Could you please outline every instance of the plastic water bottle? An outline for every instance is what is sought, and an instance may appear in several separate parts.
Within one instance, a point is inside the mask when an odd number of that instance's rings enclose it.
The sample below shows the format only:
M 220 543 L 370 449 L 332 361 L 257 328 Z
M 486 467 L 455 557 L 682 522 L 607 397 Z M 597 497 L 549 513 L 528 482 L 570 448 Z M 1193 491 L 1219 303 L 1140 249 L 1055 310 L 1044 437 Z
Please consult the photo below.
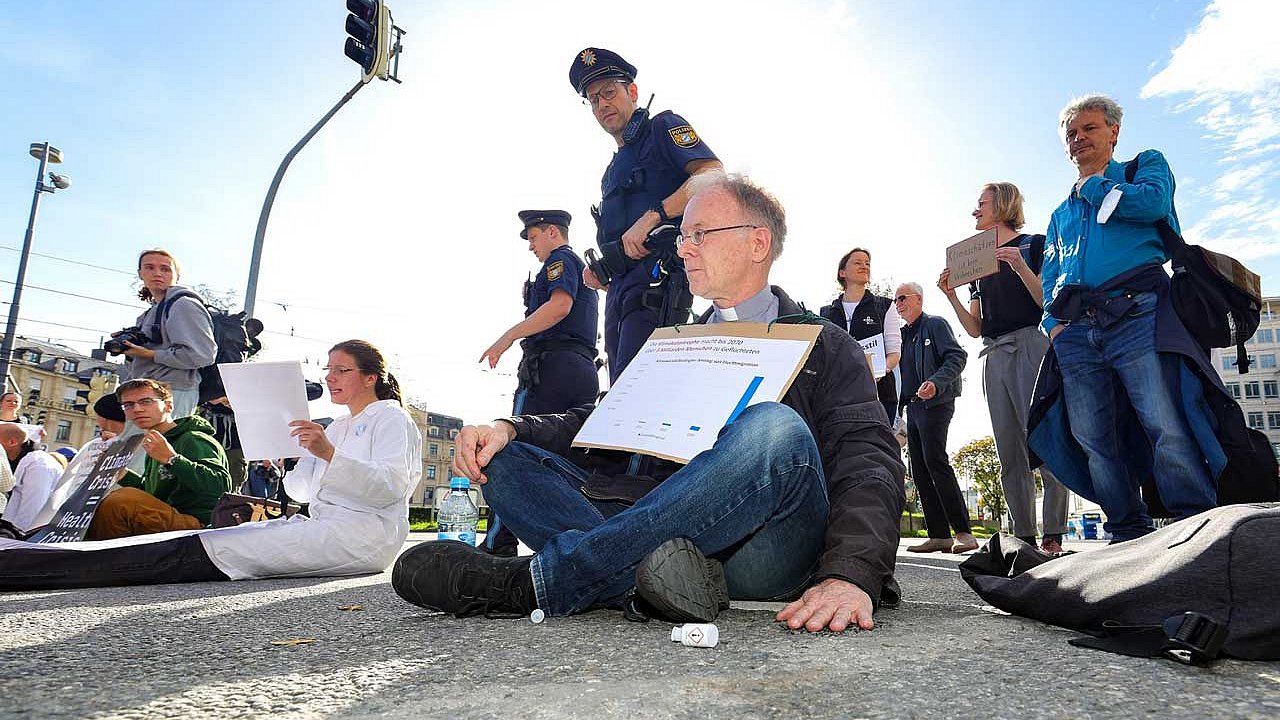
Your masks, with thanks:
M 438 531 L 437 536 L 439 540 L 457 540 L 473 546 L 477 545 L 478 509 L 471 499 L 469 492 L 470 484 L 466 477 L 453 477 L 450 481 L 450 490 L 441 504 L 437 520 Z

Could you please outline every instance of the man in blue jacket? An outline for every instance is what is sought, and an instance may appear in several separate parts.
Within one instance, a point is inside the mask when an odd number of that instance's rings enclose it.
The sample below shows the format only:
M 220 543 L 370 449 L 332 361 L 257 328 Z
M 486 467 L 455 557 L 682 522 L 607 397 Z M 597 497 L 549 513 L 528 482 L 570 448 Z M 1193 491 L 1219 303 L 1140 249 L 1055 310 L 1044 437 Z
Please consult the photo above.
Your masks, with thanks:
M 906 408 L 910 469 L 924 513 L 929 539 L 907 549 L 913 552 L 941 552 L 962 553 L 977 549 L 978 544 L 971 532 L 967 506 L 948 456 L 946 447 L 950 423 L 955 413 L 955 398 L 961 394 L 961 374 L 967 362 L 967 353 L 958 343 L 946 319 L 923 313 L 922 287 L 910 281 L 899 286 L 894 297 L 895 307 L 906 324 L 902 327 L 901 392 L 899 407 Z
M 1176 230 L 1179 226 L 1173 202 L 1175 182 L 1164 156 L 1154 149 L 1141 152 L 1132 182 L 1126 182 L 1126 165 L 1113 159 L 1123 111 L 1109 96 L 1090 96 L 1071 101 L 1062 112 L 1060 123 L 1068 156 L 1078 168 L 1078 179 L 1069 195 L 1054 211 L 1047 232 L 1042 280 L 1045 312 L 1042 326 L 1049 335 L 1060 366 L 1065 403 L 1072 432 L 1085 454 L 1094 497 L 1108 517 L 1106 528 L 1117 542 L 1132 539 L 1153 531 L 1152 521 L 1138 491 L 1143 478 L 1134 476 L 1125 459 L 1147 449 L 1125 446 L 1120 419 L 1131 407 L 1154 452 L 1152 473 L 1162 500 L 1174 517 L 1186 517 L 1216 506 L 1217 492 L 1203 453 L 1180 406 L 1177 356 L 1157 353 L 1157 314 L 1170 282 L 1162 267 L 1168 256 L 1155 224 L 1164 219 Z

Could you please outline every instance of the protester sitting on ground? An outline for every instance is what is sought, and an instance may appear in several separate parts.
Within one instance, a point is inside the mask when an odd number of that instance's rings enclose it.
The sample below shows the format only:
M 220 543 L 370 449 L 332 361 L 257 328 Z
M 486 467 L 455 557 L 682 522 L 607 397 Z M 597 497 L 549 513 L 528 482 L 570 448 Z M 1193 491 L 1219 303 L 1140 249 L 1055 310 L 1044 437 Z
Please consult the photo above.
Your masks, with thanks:
M 50 453 L 37 449 L 35 441 L 30 438 L 26 427 L 11 423 L 2 423 L 0 427 L 0 445 L 4 448 L 15 482 L 2 518 L 17 530 L 24 533 L 35 527 L 36 514 L 45 503 L 63 472 L 63 468 Z
M 460 430 L 453 470 L 483 486 L 486 500 L 537 554 L 518 558 L 495 557 L 464 543 L 449 541 L 421 543 L 400 556 L 392 576 L 393 589 L 412 604 L 462 615 L 502 613 L 565 615 L 600 607 L 623 607 L 633 586 L 650 611 L 669 620 L 711 620 L 730 599 L 793 600 L 776 617 L 794 629 L 842 631 L 848 627 L 873 628 L 873 608 L 897 603 L 900 594 L 893 576 L 899 520 L 904 504 L 903 469 L 866 361 L 848 331 L 807 314 L 779 288 L 769 286 L 769 269 L 782 251 L 786 228 L 783 208 L 771 195 L 741 177 L 716 177 L 698 189 L 686 208 L 676 250 L 685 263 L 692 292 L 715 303 L 700 322 L 819 322 L 822 330 L 803 368 L 782 401 L 754 404 L 721 430 L 715 444 L 683 466 L 659 465 L 656 479 L 639 490 L 636 476 L 625 476 L 632 454 L 594 450 L 588 456 L 568 446 L 592 408 L 583 406 L 558 415 L 522 416 Z M 593 500 L 609 484 L 617 501 Z M 683 402 L 674 398 L 654 398 L 654 404 Z
M 1001 182 L 984 185 L 973 213 L 978 231 L 996 230 L 998 273 L 970 284 L 968 309 L 960 303 L 955 289 L 950 286 L 950 269 L 944 269 L 937 281 L 969 337 L 983 337 L 983 388 L 989 410 L 995 444 L 1000 463 L 1001 486 L 1012 521 L 1014 536 L 1034 546 L 1038 521 L 1035 507 L 1036 487 L 1026 445 L 1026 427 L 1033 389 L 1040 365 L 1050 342 L 1040 330 L 1042 293 L 1039 276 L 1044 252 L 1044 236 L 1019 233 L 1024 223 L 1023 196 L 1013 183 Z M 1061 539 L 1066 530 L 1069 493 L 1045 466 L 1041 468 L 1043 494 L 1043 550 L 1050 553 L 1062 552 Z
M 125 423 L 125 415 L 115 394 L 109 393 L 98 399 L 93 406 L 96 421 L 99 428 L 99 434 L 86 443 L 74 455 L 68 467 L 69 472 L 64 472 L 55 485 L 44 505 L 36 514 L 32 523 L 32 530 L 48 524 L 67 499 L 78 490 L 93 468 L 100 454 L 123 430 Z
M 218 529 L 112 541 L 54 545 L 0 541 L 0 589 L 21 590 L 288 577 L 342 576 L 381 572 L 393 562 L 408 534 L 408 501 L 421 475 L 421 436 L 402 404 L 397 381 L 387 370 L 381 353 L 366 341 L 352 340 L 336 344 L 329 354 L 326 381 L 333 403 L 346 406 L 351 414 L 333 421 L 327 429 L 307 419 L 289 423 L 306 454 L 284 480 L 290 498 L 308 505 L 309 517 L 300 515 Z
M 978 549 L 978 543 L 972 533 L 967 507 L 947 453 L 947 439 L 955 408 L 955 400 L 962 392 L 961 374 L 967 362 L 967 352 L 958 344 L 946 319 L 923 312 L 923 290 L 918 283 L 909 282 L 898 286 L 894 301 L 905 324 L 902 330 L 902 381 L 901 404 L 906 408 L 910 467 L 924 513 L 929 539 L 906 549 L 921 553 L 938 552 L 963 553 Z
M 86 534 L 87 539 L 100 540 L 176 530 L 200 529 L 209 524 L 211 511 L 222 494 L 232 489 L 224 450 L 211 436 L 212 427 L 203 418 L 192 416 L 174 419 L 172 415 L 173 400 L 167 384 L 151 379 L 137 379 L 122 383 L 116 392 L 127 419 L 144 433 L 141 448 L 146 455 L 144 474 L 140 477 L 129 470 L 119 482 L 122 487 L 108 494 L 100 503 Z
M 901 356 L 901 320 L 891 299 L 875 295 L 867 288 L 871 281 L 871 256 L 867 249 L 855 248 L 843 256 L 837 268 L 837 280 L 842 290 L 841 295 L 820 310 L 820 315 L 848 331 L 853 337 L 861 342 L 879 337 L 879 351 L 885 357 L 885 374 L 877 380 L 878 395 L 891 424 L 896 417 L 899 390 L 897 369 Z

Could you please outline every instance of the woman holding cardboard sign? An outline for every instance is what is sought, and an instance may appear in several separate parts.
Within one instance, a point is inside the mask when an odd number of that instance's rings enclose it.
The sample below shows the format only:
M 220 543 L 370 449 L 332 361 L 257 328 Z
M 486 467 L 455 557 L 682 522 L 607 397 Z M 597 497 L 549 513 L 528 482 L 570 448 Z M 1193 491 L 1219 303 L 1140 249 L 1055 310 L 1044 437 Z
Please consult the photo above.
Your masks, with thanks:
M 402 407 L 398 385 L 386 368 L 381 353 L 366 341 L 353 340 L 336 344 L 329 353 L 326 381 L 333 403 L 346 406 L 351 413 L 324 427 L 305 419 L 290 423 L 304 455 L 284 480 L 290 497 L 309 504 L 310 518 L 299 515 L 221 529 L 158 534 L 110 541 L 45 545 L 0 540 L 0 589 L 19 590 L 251 579 L 273 577 L 337 576 L 381 572 L 396 558 L 408 533 L 407 502 L 421 474 L 421 439 L 416 426 Z
M 984 347 L 979 357 L 984 357 L 983 386 L 991 418 L 994 438 L 1001 467 L 1001 485 L 1013 522 L 1013 533 L 1034 546 L 1037 527 L 1035 503 L 1036 489 L 1026 447 L 1026 421 L 1037 372 L 1050 343 L 1038 328 L 1042 315 L 1039 273 L 1045 236 L 1019 233 L 1024 223 L 1023 196 L 1012 183 L 989 183 L 984 186 L 973 214 L 977 231 L 996 229 L 998 272 L 969 285 L 969 306 L 964 308 L 950 284 L 950 270 L 942 271 L 937 286 L 945 293 L 959 321 L 971 337 L 983 337 Z M 1042 550 L 1053 553 L 1060 552 L 1062 535 L 1065 531 L 1069 493 L 1045 467 L 1040 468 L 1044 486 Z

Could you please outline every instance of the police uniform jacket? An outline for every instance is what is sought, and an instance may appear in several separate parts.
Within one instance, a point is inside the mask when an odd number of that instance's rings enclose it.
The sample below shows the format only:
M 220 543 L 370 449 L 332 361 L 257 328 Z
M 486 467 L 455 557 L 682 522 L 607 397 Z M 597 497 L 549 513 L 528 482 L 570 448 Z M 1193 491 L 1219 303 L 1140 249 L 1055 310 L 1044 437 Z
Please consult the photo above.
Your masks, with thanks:
M 675 192 L 689 177 L 684 167 L 690 162 L 700 160 L 717 160 L 716 156 L 684 118 L 670 111 L 665 111 L 643 121 L 636 136 L 617 150 L 602 178 L 600 214 L 598 221 L 598 243 L 617 242 L 636 220 L 648 210 Z
M 866 592 L 875 604 L 896 604 L 901 594 L 893 575 L 899 532 L 899 520 L 905 503 L 904 470 L 896 443 L 877 397 L 870 370 L 853 338 L 845 331 L 807 312 L 776 286 L 771 289 L 779 301 L 779 322 L 816 322 L 824 324 L 813 351 L 782 401 L 798 413 L 807 425 L 822 456 L 830 506 L 824 547 L 813 582 L 832 577 L 852 582 Z M 555 452 L 594 472 L 583 491 L 593 499 L 632 502 L 682 466 L 664 461 L 657 463 L 653 477 L 633 477 L 624 475 L 631 453 L 593 450 L 589 454 L 569 446 L 594 406 L 583 406 L 562 414 L 509 418 L 516 429 L 516 439 Z
M 572 344 L 581 345 L 584 352 L 594 353 L 598 321 L 598 298 L 596 292 L 582 284 L 583 262 L 566 244 L 552 250 L 539 272 L 537 278 L 530 284 L 525 300 L 526 318 L 551 299 L 555 290 L 564 290 L 573 300 L 573 305 L 568 315 L 550 328 L 530 337 L 527 347 L 537 348 L 551 344 Z

